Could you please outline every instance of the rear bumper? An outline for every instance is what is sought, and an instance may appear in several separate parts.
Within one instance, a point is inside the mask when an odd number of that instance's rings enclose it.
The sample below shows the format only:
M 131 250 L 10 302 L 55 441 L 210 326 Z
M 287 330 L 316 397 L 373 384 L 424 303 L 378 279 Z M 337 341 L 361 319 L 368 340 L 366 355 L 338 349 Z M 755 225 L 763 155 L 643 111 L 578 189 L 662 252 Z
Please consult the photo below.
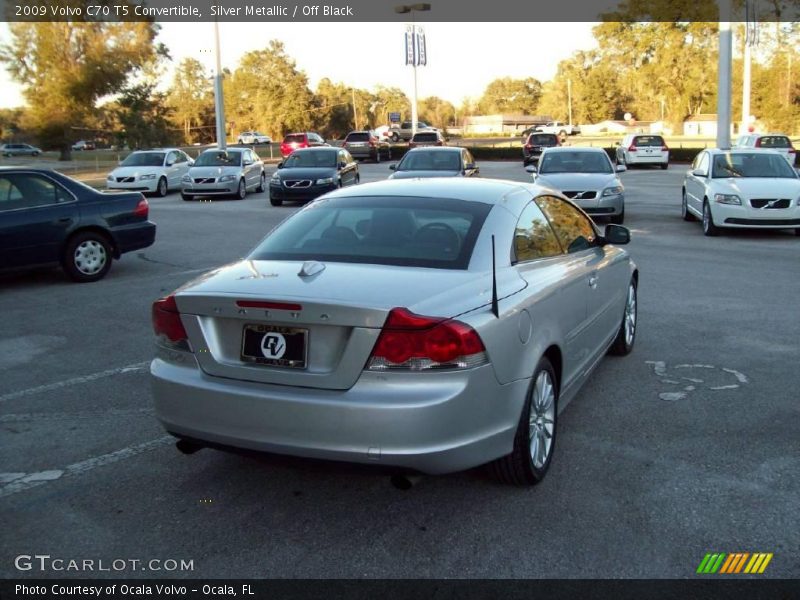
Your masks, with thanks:
M 649 156 L 639 156 L 631 154 L 626 154 L 626 162 L 629 164 L 664 164 L 669 162 L 669 154 L 659 154 L 661 153 Z
M 523 380 L 504 385 L 499 384 L 490 365 L 456 373 L 386 374 L 364 372 L 352 388 L 339 391 L 263 384 L 213 377 L 202 372 L 190 354 L 181 365 L 157 357 L 151 364 L 152 386 L 157 417 L 166 430 L 176 435 L 224 446 L 296 456 L 404 468 L 432 474 L 460 471 L 488 462 L 510 452 L 529 381 Z
M 156 224 L 152 222 L 148 221 L 146 223 L 127 226 L 123 228 L 116 229 L 112 231 L 117 251 L 119 255 L 129 252 L 145 248 L 150 246 L 154 243 L 156 234 Z
M 346 148 L 351 155 L 355 158 L 376 158 L 377 153 L 378 149 L 374 147 L 350 147 Z

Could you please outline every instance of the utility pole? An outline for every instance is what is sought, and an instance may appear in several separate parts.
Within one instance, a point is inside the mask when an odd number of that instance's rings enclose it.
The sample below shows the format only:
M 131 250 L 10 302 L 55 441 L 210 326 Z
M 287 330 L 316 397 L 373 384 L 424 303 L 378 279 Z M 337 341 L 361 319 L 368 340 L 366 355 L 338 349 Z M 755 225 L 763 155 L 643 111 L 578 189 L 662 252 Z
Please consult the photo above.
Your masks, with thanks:
M 570 128 L 572 125 L 572 106 L 571 83 L 571 79 L 567 79 L 568 97 L 568 110 L 569 122 Z
M 226 139 L 226 131 L 224 110 L 223 89 L 223 85 L 220 47 L 219 24 L 215 17 L 215 41 L 216 69 L 214 85 L 215 99 L 216 130 L 218 149 L 225 150 L 227 146 Z
M 411 64 L 413 71 L 412 119 L 412 136 L 416 133 L 418 117 L 417 100 L 417 65 L 425 66 L 427 62 L 426 42 L 422 31 L 418 34 L 415 22 L 415 12 L 425 12 L 431 10 L 431 5 L 427 3 L 419 3 L 411 5 L 400 5 L 395 7 L 395 12 L 399 14 L 411 14 L 412 23 L 410 27 L 410 36 L 408 30 L 406 34 L 406 65 Z
M 356 108 L 355 92 L 355 88 L 351 88 L 352 94 L 352 102 L 354 118 L 354 129 L 358 131 L 358 124 Z
M 732 7 L 731 0 L 719 0 L 719 57 L 718 90 L 717 123 L 717 147 L 723 149 L 729 149 L 731 145 L 730 133 L 731 123 L 731 89 L 732 67 L 732 43 L 731 22 Z

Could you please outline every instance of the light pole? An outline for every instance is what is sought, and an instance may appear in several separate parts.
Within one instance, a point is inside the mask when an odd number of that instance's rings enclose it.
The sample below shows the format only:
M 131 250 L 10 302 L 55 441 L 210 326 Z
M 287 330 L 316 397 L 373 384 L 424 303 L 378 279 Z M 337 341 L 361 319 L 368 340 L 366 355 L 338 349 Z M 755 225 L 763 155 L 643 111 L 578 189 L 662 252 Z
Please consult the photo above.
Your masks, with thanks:
M 730 149 L 731 143 L 730 135 L 731 121 L 731 88 L 732 66 L 732 39 L 731 26 L 732 4 L 731 0 L 719 0 L 719 49 L 717 127 L 717 147 L 723 149 Z
M 412 23 L 411 28 L 411 35 L 409 43 L 411 44 L 411 62 L 413 70 L 413 86 L 412 109 L 412 137 L 416 132 L 418 118 L 417 105 L 417 65 L 420 59 L 419 54 L 419 39 L 415 22 L 415 12 L 423 12 L 430 11 L 431 5 L 427 3 L 418 3 L 418 4 L 394 6 L 396 14 L 411 14 Z M 407 62 L 409 54 L 407 47 Z
M 215 25 L 215 42 L 216 70 L 214 84 L 216 127 L 217 142 L 219 149 L 226 150 L 226 133 L 223 94 L 223 85 L 220 48 L 219 27 L 218 21 L 215 17 L 214 27 Z

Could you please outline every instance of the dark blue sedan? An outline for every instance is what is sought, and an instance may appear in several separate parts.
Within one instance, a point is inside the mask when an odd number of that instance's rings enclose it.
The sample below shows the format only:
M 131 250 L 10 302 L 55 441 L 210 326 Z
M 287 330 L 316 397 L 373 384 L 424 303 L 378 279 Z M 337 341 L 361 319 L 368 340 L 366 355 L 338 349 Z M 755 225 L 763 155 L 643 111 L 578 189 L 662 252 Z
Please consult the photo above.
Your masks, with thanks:
M 270 200 L 271 206 L 281 206 L 284 201 L 308 202 L 328 192 L 344 186 L 359 184 L 360 178 L 358 164 L 348 151 L 341 148 L 329 147 L 315 147 L 296 150 L 283 162 L 278 165 L 278 170 L 273 173 L 269 183 Z
M 119 259 L 123 253 L 144 248 L 154 244 L 156 225 L 148 220 L 149 208 L 147 201 L 140 192 L 103 193 L 52 170 L 23 168 L 0 168 L 0 269 L 14 269 L 43 265 L 60 264 L 69 277 L 78 282 L 98 281 L 108 273 L 113 259 Z

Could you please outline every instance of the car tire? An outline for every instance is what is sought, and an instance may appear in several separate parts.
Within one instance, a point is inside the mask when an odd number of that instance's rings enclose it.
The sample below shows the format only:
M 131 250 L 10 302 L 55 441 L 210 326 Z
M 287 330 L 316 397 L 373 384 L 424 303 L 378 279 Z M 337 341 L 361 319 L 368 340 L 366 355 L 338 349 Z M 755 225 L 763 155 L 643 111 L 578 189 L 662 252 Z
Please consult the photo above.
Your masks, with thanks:
M 193 196 L 185 194 L 182 191 L 181 193 L 181 199 L 184 201 L 189 201 L 193 199 Z
M 32 156 L 36 157 L 39 156 L 40 153 L 38 152 L 34 152 L 33 151 Z
M 360 182 L 360 174 L 357 173 L 355 176 L 354 181 L 354 185 L 359 184 Z
M 399 140 L 399 136 L 396 132 L 391 135 L 391 141 L 395 143 L 397 143 Z
M 717 236 L 719 233 L 719 229 L 713 222 L 713 216 L 711 212 L 710 205 L 706 198 L 703 205 L 703 217 L 702 222 L 704 235 L 710 237 Z
M 617 165 L 626 166 L 627 168 L 627 164 L 624 155 L 625 154 L 621 155 L 617 154 Z
M 62 258 L 62 266 L 69 277 L 74 281 L 82 283 L 93 282 L 103 278 L 109 270 L 113 261 L 111 244 L 106 236 L 101 233 L 92 231 L 75 234 L 66 244 Z
M 235 198 L 239 200 L 245 200 L 247 193 L 246 184 L 244 179 L 240 179 L 236 194 L 235 193 Z
M 270 197 L 270 202 L 271 206 L 276 207 L 281 207 L 283 203 L 282 199 Z
M 688 203 L 685 188 L 682 192 L 682 206 L 681 211 L 683 220 L 687 222 L 691 222 L 695 220 L 694 216 L 688 209 Z
M 374 160 L 376 164 L 381 162 L 381 152 L 380 148 L 377 148 L 376 151 L 375 159 Z
M 168 186 L 167 181 L 165 177 L 161 177 L 158 182 L 156 190 L 156 195 L 159 197 L 165 197 L 168 192 Z
M 542 481 L 552 461 L 556 438 L 558 395 L 557 379 L 552 365 L 546 357 L 542 357 L 535 370 L 521 414 L 511 453 L 492 462 L 489 466 L 492 475 L 502 483 L 520 486 L 532 486 Z
M 638 309 L 637 296 L 637 287 L 636 280 L 632 278 L 629 284 L 623 316 L 618 333 L 608 352 L 609 354 L 619 356 L 627 356 L 632 350 L 635 342 L 637 326 Z
M 243 139 L 239 138 L 241 139 L 238 139 L 238 144 L 240 145 L 244 145 L 244 143 Z
M 795 228 L 794 231 L 795 235 L 799 237 L 800 237 L 800 228 Z
M 391 161 L 391 146 L 387 146 L 386 151 L 386 157 L 385 157 L 387 161 Z
M 622 211 L 619 215 L 610 216 L 610 222 L 613 224 L 622 225 L 624 222 L 625 212 L 624 207 Z
M 667 162 L 661 164 L 661 169 L 663 170 L 667 170 L 669 167 L 669 163 Z
M 266 183 L 266 177 L 264 173 L 263 172 L 261 173 L 259 186 L 254 190 L 258 193 L 261 193 L 265 191 Z

